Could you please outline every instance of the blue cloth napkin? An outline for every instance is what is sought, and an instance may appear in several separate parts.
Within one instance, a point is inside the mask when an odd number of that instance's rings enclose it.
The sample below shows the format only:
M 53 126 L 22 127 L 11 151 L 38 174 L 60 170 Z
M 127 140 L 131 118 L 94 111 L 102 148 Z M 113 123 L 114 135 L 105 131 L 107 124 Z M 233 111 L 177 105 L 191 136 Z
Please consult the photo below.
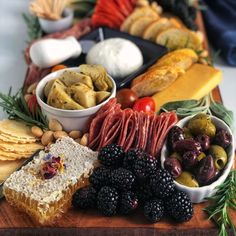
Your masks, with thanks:
M 228 63 L 233 66 L 236 66 L 236 0 L 202 0 L 205 4 L 207 9 L 203 11 L 203 14 L 208 35 L 208 37 L 211 43 L 216 49 L 221 51 L 221 55 L 225 58 Z

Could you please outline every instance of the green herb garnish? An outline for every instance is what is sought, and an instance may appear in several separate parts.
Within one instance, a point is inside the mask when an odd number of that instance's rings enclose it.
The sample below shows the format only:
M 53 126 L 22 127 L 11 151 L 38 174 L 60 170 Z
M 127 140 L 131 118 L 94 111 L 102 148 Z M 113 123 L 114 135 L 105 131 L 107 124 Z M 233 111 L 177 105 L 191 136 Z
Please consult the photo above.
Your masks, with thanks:
M 220 185 L 216 188 L 217 190 L 216 194 L 213 196 L 206 199 L 210 201 L 211 202 L 209 206 L 203 209 L 209 216 L 209 219 L 213 219 L 217 224 L 219 228 L 219 236 L 228 236 L 227 228 L 231 229 L 233 233 L 234 236 L 236 236 L 236 229 L 233 223 L 229 213 L 229 209 L 236 210 L 236 170 L 232 170 L 227 178 L 224 183 Z
M 212 114 L 221 119 L 233 130 L 234 118 L 233 112 L 229 110 L 222 104 L 218 102 L 214 101 L 214 100 L 211 94 L 206 96 L 199 100 L 185 100 L 179 101 L 169 102 L 165 104 L 161 107 L 161 111 L 167 112 L 170 111 L 175 111 L 177 115 L 181 118 L 183 118 L 187 116 L 191 116 L 200 113 L 205 113 Z
M 7 114 L 9 119 L 20 120 L 18 121 L 23 121 L 30 126 L 34 126 L 35 125 L 40 127 L 46 130 L 48 126 L 48 122 L 45 116 L 43 115 L 41 110 L 37 104 L 36 105 L 34 112 L 30 111 L 26 102 L 23 95 L 22 90 L 19 90 L 15 95 L 11 95 L 11 89 L 10 89 L 8 94 L 7 95 L 0 93 L 0 105 Z
M 29 41 L 26 43 L 29 43 L 36 39 L 41 38 L 42 36 L 42 30 L 39 23 L 38 17 L 37 17 L 33 15 L 28 15 L 24 13 L 22 15 L 25 22 L 27 26 L 28 30 L 28 35 Z

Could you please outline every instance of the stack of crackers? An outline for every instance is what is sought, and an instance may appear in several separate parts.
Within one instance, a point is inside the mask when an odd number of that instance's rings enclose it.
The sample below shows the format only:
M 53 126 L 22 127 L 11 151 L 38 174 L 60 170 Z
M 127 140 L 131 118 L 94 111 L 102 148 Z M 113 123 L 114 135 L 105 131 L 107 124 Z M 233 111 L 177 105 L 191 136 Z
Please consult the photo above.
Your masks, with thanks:
M 17 168 L 24 160 L 24 159 L 29 157 L 35 152 L 39 149 L 43 149 L 44 147 L 42 144 L 38 143 L 36 138 L 32 134 L 30 128 L 25 123 L 18 121 L 5 119 L 5 120 L 0 121 L 0 173 L 0 179 L 4 179 L 7 174 Z

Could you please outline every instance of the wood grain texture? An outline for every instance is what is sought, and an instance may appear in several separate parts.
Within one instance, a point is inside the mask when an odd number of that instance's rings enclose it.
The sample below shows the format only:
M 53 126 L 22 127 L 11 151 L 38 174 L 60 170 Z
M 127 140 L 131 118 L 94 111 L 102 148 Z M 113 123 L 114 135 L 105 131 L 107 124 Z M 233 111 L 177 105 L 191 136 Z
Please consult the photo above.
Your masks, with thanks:
M 194 206 L 194 215 L 191 221 L 181 224 L 177 224 L 167 219 L 165 219 L 158 223 L 154 224 L 150 224 L 146 222 L 141 212 L 140 211 L 133 215 L 128 217 L 103 217 L 96 211 L 78 211 L 71 209 L 53 224 L 49 226 L 41 226 L 34 222 L 25 214 L 18 211 L 12 207 L 3 199 L 0 203 L 0 236 L 27 236 L 32 235 L 55 236 L 53 235 L 62 236 L 106 236 L 110 235 L 121 236 L 165 236 L 189 236 L 218 235 L 216 226 L 213 222 L 207 219 L 207 215 L 202 210 L 208 203 L 196 204 Z M 202 19 L 200 14 L 198 14 L 197 19 L 198 24 L 201 30 L 206 35 Z M 213 92 L 214 98 L 218 101 L 222 101 L 218 86 Z M 234 223 L 236 226 L 236 212 L 231 212 Z M 205 47 L 208 48 L 208 44 L 206 39 L 205 43 Z

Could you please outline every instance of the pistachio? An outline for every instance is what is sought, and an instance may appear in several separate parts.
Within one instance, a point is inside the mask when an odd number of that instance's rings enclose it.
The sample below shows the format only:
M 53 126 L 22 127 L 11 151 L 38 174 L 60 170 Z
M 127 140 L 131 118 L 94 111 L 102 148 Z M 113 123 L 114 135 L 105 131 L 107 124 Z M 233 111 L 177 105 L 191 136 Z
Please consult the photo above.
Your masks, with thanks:
M 51 119 L 50 118 L 49 123 L 48 125 L 50 130 L 53 131 L 62 131 L 63 130 L 62 126 L 59 122 L 59 121 L 55 119 Z
M 26 102 L 27 103 L 31 97 L 33 95 L 29 94 L 25 94 L 24 97 L 24 98 Z
M 58 130 L 60 131 L 55 131 L 53 134 L 54 138 L 56 139 L 64 137 L 67 137 L 69 135 L 64 131 Z
M 37 82 L 36 82 L 32 84 L 27 88 L 27 93 L 29 94 L 34 93 L 32 92 L 36 89 L 37 85 Z
M 31 126 L 31 131 L 34 136 L 40 138 L 41 138 L 43 134 L 43 130 L 39 127 L 37 126 L 33 126 L 32 128 Z
M 74 138 L 72 139 L 77 139 L 81 137 L 82 134 L 81 131 L 74 130 L 69 133 L 69 137 Z
M 53 132 L 51 131 L 47 131 L 42 135 L 41 139 L 41 143 L 45 146 L 46 146 L 50 143 L 52 143 L 54 139 Z

